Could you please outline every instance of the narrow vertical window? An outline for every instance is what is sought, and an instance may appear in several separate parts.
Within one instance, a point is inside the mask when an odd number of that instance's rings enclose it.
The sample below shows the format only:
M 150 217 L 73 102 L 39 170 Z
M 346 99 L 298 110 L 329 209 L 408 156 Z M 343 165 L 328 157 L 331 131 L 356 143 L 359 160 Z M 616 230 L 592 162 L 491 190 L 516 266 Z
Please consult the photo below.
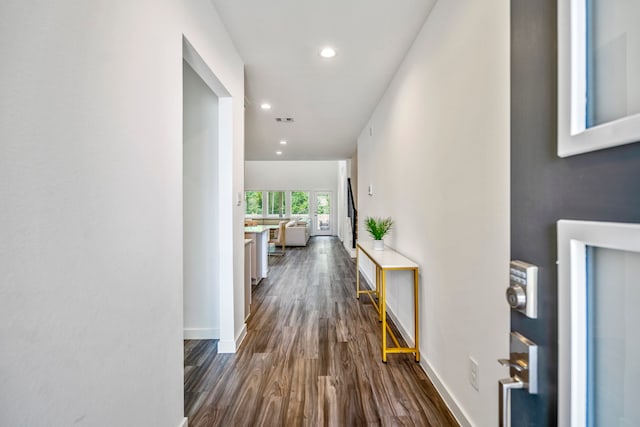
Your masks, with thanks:
M 309 220 L 309 193 L 301 191 L 291 191 L 291 214 L 295 217 L 304 220 Z
M 272 216 L 276 216 L 283 217 L 286 213 L 286 205 L 285 192 L 281 191 L 268 191 L 268 215 Z
M 587 403 L 587 426 L 640 426 L 640 392 L 637 385 L 640 380 L 640 335 L 637 330 L 640 323 L 640 311 L 638 307 L 640 300 L 640 288 L 637 283 L 640 272 L 640 253 L 590 246 L 587 251 L 587 326 L 586 331 L 587 361 L 586 365 Z
M 263 205 L 262 200 L 263 196 L 261 191 L 245 191 L 245 215 L 250 216 L 261 216 L 263 213 Z
M 586 40 L 587 82 L 586 127 L 588 128 L 615 121 L 622 118 L 640 113 L 640 27 L 637 22 L 640 15 L 640 0 L 586 0 L 586 24 L 587 31 Z

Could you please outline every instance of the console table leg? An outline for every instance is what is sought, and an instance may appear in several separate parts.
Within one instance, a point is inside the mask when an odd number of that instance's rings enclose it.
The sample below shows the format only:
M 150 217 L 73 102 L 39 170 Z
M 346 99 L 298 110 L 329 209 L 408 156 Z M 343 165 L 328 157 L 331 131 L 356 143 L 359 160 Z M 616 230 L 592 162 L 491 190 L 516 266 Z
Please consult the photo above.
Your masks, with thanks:
M 386 303 L 386 273 L 384 269 L 381 269 L 381 281 L 380 288 L 381 297 L 379 300 L 382 324 L 382 361 L 386 363 L 387 361 L 387 332 Z
M 416 268 L 414 271 L 414 320 L 415 328 L 414 326 L 415 340 L 415 347 L 416 351 L 415 354 L 415 358 L 416 362 L 420 362 L 419 337 L 419 302 L 418 279 L 418 271 Z

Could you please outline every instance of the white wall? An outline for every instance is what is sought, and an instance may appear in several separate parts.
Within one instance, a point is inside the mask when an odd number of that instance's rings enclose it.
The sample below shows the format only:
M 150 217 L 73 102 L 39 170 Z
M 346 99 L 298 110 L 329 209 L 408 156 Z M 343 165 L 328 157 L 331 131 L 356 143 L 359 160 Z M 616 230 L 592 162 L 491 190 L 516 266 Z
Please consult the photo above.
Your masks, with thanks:
M 338 161 L 245 161 L 245 190 L 329 190 L 336 191 L 338 183 Z
M 233 205 L 233 194 L 243 191 L 243 64 L 209 0 L 115 2 L 100 0 L 89 2 L 56 0 L 48 2 L 3 2 L 0 8 L 0 52 L 4 53 L 0 73 L 0 326 L 0 425 L 178 426 L 183 420 L 182 271 L 182 37 L 187 38 L 231 94 L 233 106 L 228 122 L 234 138 L 219 154 L 227 169 L 221 171 L 221 221 L 226 221 L 228 233 L 220 238 L 231 248 L 221 273 L 228 276 L 225 298 L 233 316 L 232 334 L 242 331 L 233 306 L 242 318 L 243 267 L 242 207 Z
M 497 425 L 497 380 L 508 375 L 506 369 L 498 366 L 496 359 L 508 355 L 509 312 L 503 296 L 507 281 L 509 246 L 509 2 L 505 0 L 482 2 L 462 0 L 454 2 L 438 2 L 358 140 L 358 171 L 360 239 L 368 238 L 362 228 L 362 219 L 369 215 L 391 216 L 397 225 L 386 243 L 420 264 L 420 315 L 422 364 L 444 393 L 463 422 L 481 426 Z M 412 299 L 408 276 L 391 272 L 388 285 L 389 306 L 405 329 L 412 333 Z M 469 385 L 469 356 L 480 362 L 479 392 Z M 368 184 L 373 184 L 374 196 L 367 195 Z
M 183 66 L 184 93 L 183 118 L 183 207 L 184 230 L 183 235 L 183 280 L 184 298 L 183 302 L 184 334 L 185 339 L 219 339 L 219 278 L 218 223 L 219 219 L 217 202 L 218 174 L 218 98 L 189 65 L 185 62 Z

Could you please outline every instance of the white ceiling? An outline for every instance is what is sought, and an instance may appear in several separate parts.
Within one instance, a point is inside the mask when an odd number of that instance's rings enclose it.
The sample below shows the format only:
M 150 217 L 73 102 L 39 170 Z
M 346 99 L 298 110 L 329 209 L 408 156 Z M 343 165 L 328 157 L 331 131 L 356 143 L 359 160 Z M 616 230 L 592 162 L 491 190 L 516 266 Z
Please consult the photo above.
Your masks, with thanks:
M 245 63 L 246 111 L 245 160 L 329 160 L 350 158 L 354 152 L 358 136 L 433 6 L 436 0 L 212 0 Z M 334 47 L 338 55 L 329 61 L 319 56 L 319 50 L 328 45 Z M 291 124 L 276 123 L 275 117 L 291 117 L 296 121 Z M 269 102 L 273 107 L 268 112 L 260 109 L 261 102 Z M 289 141 L 285 147 L 279 144 L 281 138 Z M 276 150 L 283 150 L 282 156 L 275 155 Z

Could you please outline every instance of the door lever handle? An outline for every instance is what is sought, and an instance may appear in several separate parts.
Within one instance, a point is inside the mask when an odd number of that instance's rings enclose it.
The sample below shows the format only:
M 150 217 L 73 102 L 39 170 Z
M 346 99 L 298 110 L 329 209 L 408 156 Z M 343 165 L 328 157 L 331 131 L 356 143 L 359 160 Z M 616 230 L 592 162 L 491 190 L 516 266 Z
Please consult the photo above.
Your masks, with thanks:
M 511 332 L 510 339 L 510 355 L 509 359 L 498 359 L 499 363 L 510 367 L 510 378 L 499 380 L 499 427 L 511 427 L 511 394 L 513 389 L 525 389 L 531 394 L 538 394 L 538 346 L 517 332 Z
M 514 362 L 509 359 L 498 359 L 499 363 L 504 366 L 508 366 L 513 368 L 518 372 L 523 372 L 526 368 L 526 366 L 522 366 L 520 363 Z
M 513 378 L 499 380 L 499 427 L 511 427 L 511 390 L 524 388 L 525 384 L 521 381 Z

